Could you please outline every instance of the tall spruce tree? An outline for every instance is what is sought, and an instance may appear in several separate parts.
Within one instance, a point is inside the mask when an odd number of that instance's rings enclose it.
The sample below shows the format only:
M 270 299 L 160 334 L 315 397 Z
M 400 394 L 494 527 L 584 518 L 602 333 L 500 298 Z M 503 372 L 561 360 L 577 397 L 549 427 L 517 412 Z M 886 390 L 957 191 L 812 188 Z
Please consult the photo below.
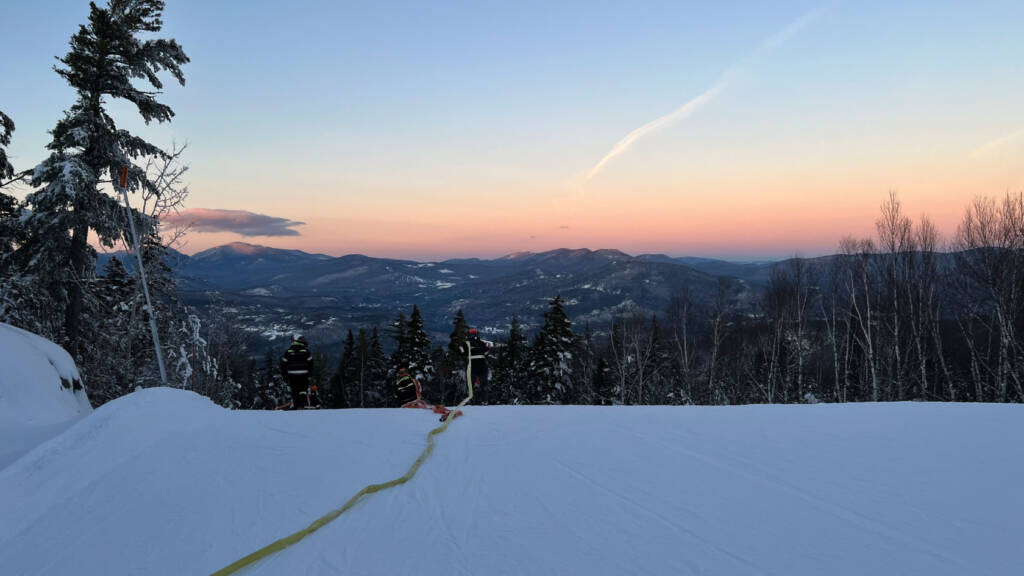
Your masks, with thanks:
M 526 337 L 517 318 L 513 315 L 509 328 L 509 335 L 503 346 L 498 347 L 496 356 L 494 373 L 491 379 L 491 392 L 489 400 L 494 403 L 501 404 L 518 404 L 528 401 L 524 394 L 527 382 L 527 362 L 529 351 Z
M 20 220 L 20 207 L 16 198 L 3 192 L 3 188 L 14 175 L 14 168 L 7 158 L 5 147 L 9 145 L 14 128 L 14 122 L 0 110 L 0 320 L 27 328 L 33 327 L 18 318 L 23 313 L 19 295 L 23 292 L 30 292 L 25 285 L 20 290 L 14 277 L 16 273 L 11 255 L 18 242 L 18 237 L 22 228 Z
M 595 382 L 597 350 L 592 328 L 589 321 L 585 323 L 584 334 L 578 339 L 574 356 L 574 371 L 578 384 L 573 402 L 584 404 L 598 404 Z
M 15 127 L 13 120 L 2 111 L 0 111 L 0 189 L 9 180 L 14 177 L 14 168 L 7 156 L 5 148 L 10 145 L 11 140 Z
M 447 352 L 446 347 L 436 346 L 430 352 L 430 361 L 435 371 L 435 377 L 422 387 L 422 395 L 425 400 L 430 403 L 446 405 L 450 403 L 450 398 L 454 396 L 453 391 L 457 389 L 454 381 L 456 372 L 452 366 L 451 358 Z
M 667 373 L 671 368 L 671 357 L 662 336 L 657 316 L 653 315 L 651 319 L 650 328 L 649 352 L 650 358 L 648 379 L 650 383 L 651 396 L 646 403 L 651 404 L 666 404 L 673 403 L 672 379 Z
M 387 368 L 387 360 L 380 341 L 378 330 L 375 326 L 370 335 L 365 370 L 367 385 L 373 394 L 378 406 L 383 406 L 386 400 L 394 396 L 392 384 L 395 380 L 390 379 Z
M 414 304 L 406 329 L 406 334 L 408 343 L 409 363 L 409 369 L 412 374 L 419 378 L 422 384 L 426 384 L 432 380 L 434 376 L 433 363 L 430 356 L 431 342 L 426 332 L 423 318 L 418 306 Z
M 95 334 L 97 341 L 93 343 L 105 352 L 92 359 L 90 365 L 81 367 L 90 376 L 89 397 L 97 405 L 121 396 L 131 391 L 134 381 L 135 363 L 131 355 L 135 345 L 128 329 L 135 306 L 135 283 L 118 257 L 114 256 L 105 264 L 102 277 L 97 279 L 98 286 L 96 291 L 97 307 L 101 312 L 97 319 L 101 328 Z
M 22 227 L 19 220 L 20 210 L 17 200 L 12 196 L 6 194 L 0 189 L 0 277 L 4 277 L 12 263 L 10 255 L 18 242 L 18 236 Z
M 162 29 L 163 0 L 111 0 L 104 9 L 91 2 L 88 22 L 70 40 L 70 50 L 55 69 L 77 92 L 77 100 L 51 132 L 52 140 L 47 146 L 52 154 L 35 168 L 31 184 L 38 189 L 26 198 L 33 212 L 27 222 L 38 241 L 33 249 L 46 255 L 34 263 L 48 263 L 39 270 L 51 275 L 60 288 L 54 302 L 64 310 L 64 335 L 73 351 L 77 346 L 82 319 L 85 284 L 93 272 L 95 254 L 86 239 L 91 230 L 103 246 L 112 247 L 127 225 L 118 201 L 104 190 L 104 183 L 115 180 L 123 166 L 128 168 L 128 190 L 146 189 L 159 196 L 160 190 L 133 161 L 145 157 L 167 157 L 165 151 L 117 126 L 105 107 L 111 98 L 131 102 L 145 122 L 169 122 L 174 115 L 172 109 L 155 98 L 163 86 L 159 73 L 167 72 L 183 85 L 185 80 L 180 67 L 190 61 L 176 41 L 151 37 Z M 137 87 L 134 82 L 148 84 L 153 90 Z
M 469 328 L 464 316 L 463 310 L 460 307 L 457 311 L 452 323 L 453 325 L 453 330 L 450 334 L 450 340 L 448 346 L 448 355 L 451 357 L 461 357 L 460 346 L 467 341 Z
M 407 320 L 403 312 L 399 312 L 396 318 L 391 324 L 391 336 L 394 341 L 396 346 L 390 357 L 389 361 L 388 374 L 390 378 L 397 379 L 397 375 L 401 370 L 409 368 L 410 357 L 409 344 L 407 333 Z
M 350 388 L 358 391 L 359 398 L 364 398 L 367 389 L 372 387 L 371 356 L 373 352 L 371 339 L 369 333 L 365 327 L 360 327 L 355 342 L 355 355 L 347 373 L 347 377 L 351 383 Z M 360 400 L 360 407 L 365 404 L 365 400 Z M 380 370 L 379 366 L 385 366 L 381 363 L 376 369 Z
M 344 408 L 350 406 L 348 398 L 353 396 L 354 400 L 351 405 L 362 407 L 362 389 L 358 386 L 362 383 L 356 381 L 352 376 L 358 369 L 358 359 L 356 353 L 356 343 L 353 331 L 349 329 L 343 345 L 342 355 L 337 370 L 330 380 L 330 399 L 329 406 L 333 408 Z M 353 395 L 351 391 L 356 391 Z
M 452 323 L 453 327 L 447 348 L 447 354 L 443 359 L 435 355 L 435 366 L 444 371 L 438 375 L 439 401 L 444 404 L 449 403 L 449 397 L 460 388 L 465 380 L 465 374 L 467 361 L 460 348 L 468 339 L 469 328 L 461 308 L 457 312 Z
M 560 295 L 556 296 L 549 304 L 549 309 L 544 315 L 544 323 L 533 344 L 529 364 L 531 388 L 531 401 L 538 403 L 558 403 L 571 396 L 573 383 L 573 350 L 575 343 L 575 337 L 571 327 L 571 323 L 566 315 Z

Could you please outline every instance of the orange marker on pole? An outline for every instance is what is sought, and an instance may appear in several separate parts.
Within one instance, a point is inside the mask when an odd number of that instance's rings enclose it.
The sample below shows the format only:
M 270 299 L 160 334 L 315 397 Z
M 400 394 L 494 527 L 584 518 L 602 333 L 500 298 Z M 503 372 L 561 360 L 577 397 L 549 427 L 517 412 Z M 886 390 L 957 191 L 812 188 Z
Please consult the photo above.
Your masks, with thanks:
M 121 168 L 120 175 L 120 186 L 123 190 L 127 185 L 127 180 L 128 170 L 126 166 Z

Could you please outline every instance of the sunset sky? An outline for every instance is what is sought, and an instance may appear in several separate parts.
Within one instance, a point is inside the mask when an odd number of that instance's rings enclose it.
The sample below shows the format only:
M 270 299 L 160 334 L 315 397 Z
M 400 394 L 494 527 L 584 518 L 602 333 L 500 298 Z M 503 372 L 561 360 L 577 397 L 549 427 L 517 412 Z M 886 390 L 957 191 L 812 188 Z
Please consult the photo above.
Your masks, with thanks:
M 335 255 L 352 253 L 419 259 L 498 255 L 563 247 L 616 248 L 629 252 L 753 259 L 834 252 L 842 235 L 870 235 L 880 202 L 895 189 L 912 217 L 927 213 L 948 236 L 973 197 L 1024 189 L 1024 1 L 962 2 L 439 2 L 231 1 L 167 0 L 163 36 L 177 38 L 193 62 L 185 66 L 186 87 L 167 84 L 163 98 L 178 114 L 172 124 L 146 127 L 123 102 L 110 105 L 117 122 L 165 147 L 188 141 L 191 222 L 185 253 L 236 240 Z M 44 157 L 48 133 L 75 95 L 51 67 L 89 11 L 83 0 L 4 0 L 0 13 L 0 108 L 18 124 L 10 150 L 16 169 L 28 169 Z

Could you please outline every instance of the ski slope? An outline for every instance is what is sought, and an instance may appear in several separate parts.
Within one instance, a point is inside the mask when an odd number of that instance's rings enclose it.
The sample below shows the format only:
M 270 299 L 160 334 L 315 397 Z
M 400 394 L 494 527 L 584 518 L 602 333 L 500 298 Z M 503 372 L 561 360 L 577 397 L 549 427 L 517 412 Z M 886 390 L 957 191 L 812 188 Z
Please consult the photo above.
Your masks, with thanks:
M 371 496 L 306 540 L 242 572 L 251 575 L 305 574 L 390 575 L 614 574 L 843 575 L 887 574 L 960 575 L 1024 575 L 1024 405 L 904 404 L 711 407 L 471 407 L 438 438 L 436 450 L 411 483 Z M 196 394 L 165 389 L 139 391 L 102 407 L 0 472 L 0 572 L 15 575 L 114 574 L 209 574 L 339 506 L 364 485 L 401 476 L 425 446 L 427 432 L 438 424 L 435 414 L 412 410 L 261 412 L 224 411 Z

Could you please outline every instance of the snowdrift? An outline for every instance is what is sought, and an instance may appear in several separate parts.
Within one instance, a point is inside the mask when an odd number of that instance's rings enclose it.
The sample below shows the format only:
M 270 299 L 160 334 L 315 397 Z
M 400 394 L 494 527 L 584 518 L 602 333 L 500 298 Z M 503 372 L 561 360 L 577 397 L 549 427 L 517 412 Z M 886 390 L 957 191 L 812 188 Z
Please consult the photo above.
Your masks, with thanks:
M 72 421 L 92 411 L 84 389 L 81 385 L 79 373 L 70 355 L 60 347 L 47 339 L 4 323 L 0 323 L 0 469 L 5 466 L 32 447 L 68 427 Z
M 1018 542 L 1024 531 L 1024 405 L 896 404 L 727 407 L 471 407 L 439 438 L 435 452 L 409 484 L 370 497 L 306 540 L 248 569 L 244 574 L 666 574 L 825 574 L 1024 575 L 1024 554 Z M 287 412 L 229 412 L 190 392 L 151 388 L 112 402 L 0 472 L 0 564 L 5 574 L 209 574 L 340 505 L 364 485 L 400 477 L 422 449 L 437 417 L 422 410 L 366 410 Z

